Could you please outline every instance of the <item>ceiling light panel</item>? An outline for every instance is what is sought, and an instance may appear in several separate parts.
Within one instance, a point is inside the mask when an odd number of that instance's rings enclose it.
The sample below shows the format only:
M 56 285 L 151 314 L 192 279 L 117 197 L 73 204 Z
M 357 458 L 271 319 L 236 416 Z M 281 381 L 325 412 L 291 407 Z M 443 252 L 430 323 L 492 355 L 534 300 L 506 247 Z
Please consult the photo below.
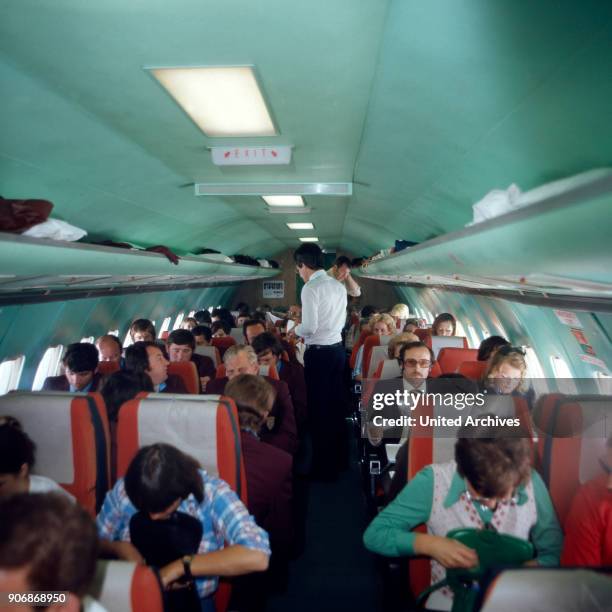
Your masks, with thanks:
M 262 196 L 264 201 L 270 206 L 295 207 L 299 207 L 304 206 L 304 202 L 302 197 L 298 195 L 282 195 L 278 196 Z
M 248 66 L 233 67 L 157 68 L 150 69 L 153 75 L 205 134 L 210 137 L 265 137 L 278 135 L 252 67 Z
M 317 242 L 319 241 L 318 237 L 301 237 L 298 239 L 302 242 Z
M 308 222 L 289 222 L 291 223 L 286 223 L 289 229 L 296 230 L 309 230 L 314 229 L 314 225 L 312 223 Z

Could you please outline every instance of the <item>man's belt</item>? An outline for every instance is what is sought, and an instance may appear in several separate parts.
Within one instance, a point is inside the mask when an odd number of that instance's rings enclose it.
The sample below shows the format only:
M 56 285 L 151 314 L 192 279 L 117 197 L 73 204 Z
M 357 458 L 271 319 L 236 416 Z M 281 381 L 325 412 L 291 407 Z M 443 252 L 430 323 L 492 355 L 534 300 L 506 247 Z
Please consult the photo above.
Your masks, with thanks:
M 337 342 L 337 343 L 326 345 L 314 344 L 310 344 L 306 345 L 306 349 L 322 349 L 333 348 L 342 346 L 342 342 Z

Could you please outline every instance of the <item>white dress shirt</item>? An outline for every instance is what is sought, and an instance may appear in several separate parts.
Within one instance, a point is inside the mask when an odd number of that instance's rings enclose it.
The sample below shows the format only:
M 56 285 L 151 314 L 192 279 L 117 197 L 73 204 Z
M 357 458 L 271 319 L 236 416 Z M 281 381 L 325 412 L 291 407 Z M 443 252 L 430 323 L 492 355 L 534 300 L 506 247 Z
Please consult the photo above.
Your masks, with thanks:
M 341 282 L 345 288 L 348 296 L 353 297 L 361 297 L 361 288 L 350 274 L 348 276 L 345 280 L 338 282 Z M 334 273 L 335 268 L 333 267 L 327 271 L 327 274 L 333 278 L 337 279 Z
M 302 310 L 302 322 L 295 329 L 296 335 L 303 337 L 306 345 L 331 345 L 342 341 L 341 333 L 346 319 L 347 295 L 344 286 L 321 269 L 316 271 L 304 285 L 301 292 Z

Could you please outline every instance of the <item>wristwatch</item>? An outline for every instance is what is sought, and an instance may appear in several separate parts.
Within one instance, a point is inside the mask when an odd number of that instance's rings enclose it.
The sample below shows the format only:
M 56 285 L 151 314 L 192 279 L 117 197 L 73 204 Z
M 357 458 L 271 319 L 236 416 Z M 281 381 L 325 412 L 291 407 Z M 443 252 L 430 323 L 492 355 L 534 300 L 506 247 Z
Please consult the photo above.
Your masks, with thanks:
M 186 555 L 182 557 L 182 561 L 184 572 L 184 577 L 189 581 L 193 580 L 193 576 L 191 570 L 191 565 L 194 555 Z

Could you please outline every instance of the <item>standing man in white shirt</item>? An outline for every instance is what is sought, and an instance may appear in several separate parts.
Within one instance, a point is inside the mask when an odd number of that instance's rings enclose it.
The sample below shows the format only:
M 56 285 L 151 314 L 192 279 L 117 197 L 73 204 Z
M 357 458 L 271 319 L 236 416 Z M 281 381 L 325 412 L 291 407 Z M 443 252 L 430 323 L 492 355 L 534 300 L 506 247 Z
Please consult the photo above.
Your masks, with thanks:
M 346 356 L 341 333 L 345 323 L 347 300 L 347 293 L 343 285 L 325 271 L 322 251 L 317 244 L 307 243 L 300 246 L 294 254 L 297 272 L 305 283 L 301 293 L 302 311 L 301 323 L 295 328 L 295 334 L 304 338 L 306 348 L 304 360 L 308 410 L 313 446 L 312 475 L 316 478 L 335 479 L 342 460 L 339 452 L 345 447 L 342 442 L 344 433 L 344 400 L 343 378 Z

